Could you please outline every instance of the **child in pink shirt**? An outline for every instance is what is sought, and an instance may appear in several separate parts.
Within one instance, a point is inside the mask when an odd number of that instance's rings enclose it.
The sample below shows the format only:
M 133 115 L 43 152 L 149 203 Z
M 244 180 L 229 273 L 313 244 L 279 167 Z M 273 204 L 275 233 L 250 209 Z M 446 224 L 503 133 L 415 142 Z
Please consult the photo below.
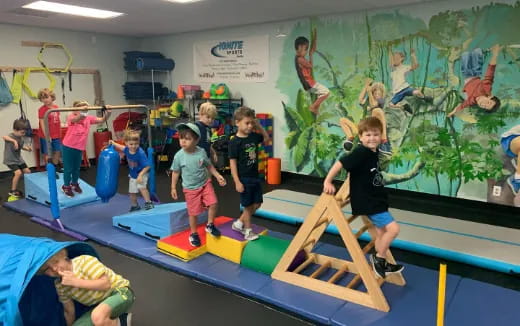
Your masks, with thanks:
M 63 146 L 62 150 L 63 154 L 64 174 L 64 184 L 62 187 L 62 191 L 70 198 L 74 197 L 74 192 L 81 194 L 82 192 L 78 182 L 82 157 L 82 153 L 85 149 L 87 144 L 90 126 L 92 124 L 102 123 L 106 121 L 110 115 L 111 111 L 107 111 L 102 118 L 87 115 L 83 112 L 78 112 L 76 111 L 69 114 L 67 118 L 68 129 L 63 140 Z M 75 107 L 87 107 L 89 104 L 85 101 L 75 101 L 73 105 Z

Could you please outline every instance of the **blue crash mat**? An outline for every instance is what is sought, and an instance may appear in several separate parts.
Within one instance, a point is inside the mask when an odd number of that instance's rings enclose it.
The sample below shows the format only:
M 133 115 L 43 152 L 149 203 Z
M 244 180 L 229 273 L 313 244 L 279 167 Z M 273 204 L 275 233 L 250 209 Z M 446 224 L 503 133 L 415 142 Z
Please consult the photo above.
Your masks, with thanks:
M 446 311 L 446 320 L 445 325 L 461 325 L 484 326 L 490 325 L 497 326 L 511 326 L 520 324 L 520 311 L 519 307 L 520 301 L 520 291 L 516 291 L 477 281 L 468 279 L 462 279 L 457 289 L 455 296 Z

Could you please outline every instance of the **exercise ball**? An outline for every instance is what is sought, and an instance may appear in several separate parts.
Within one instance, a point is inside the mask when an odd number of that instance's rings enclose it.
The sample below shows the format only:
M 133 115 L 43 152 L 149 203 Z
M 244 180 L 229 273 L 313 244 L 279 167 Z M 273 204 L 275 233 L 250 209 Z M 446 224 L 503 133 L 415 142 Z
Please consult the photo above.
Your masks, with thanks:
M 96 194 L 101 198 L 102 202 L 108 202 L 110 198 L 116 194 L 118 185 L 118 180 L 120 161 L 120 157 L 113 145 L 110 145 L 100 152 L 97 164 L 96 187 Z

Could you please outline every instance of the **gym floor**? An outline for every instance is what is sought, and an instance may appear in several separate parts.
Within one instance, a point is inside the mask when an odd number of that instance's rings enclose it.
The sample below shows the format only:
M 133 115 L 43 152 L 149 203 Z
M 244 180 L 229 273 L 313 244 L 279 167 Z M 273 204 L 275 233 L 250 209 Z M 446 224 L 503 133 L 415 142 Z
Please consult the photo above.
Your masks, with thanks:
M 308 321 L 260 302 L 254 301 L 223 289 L 180 275 L 144 261 L 126 255 L 108 247 L 89 241 L 99 254 L 105 264 L 131 281 L 137 299 L 133 309 L 133 325 L 166 325 L 174 323 L 178 325 L 201 325 L 210 323 L 216 325 L 232 325 L 242 323 L 250 325 L 309 325 Z M 60 233 L 52 231 L 30 221 L 29 217 L 1 207 L 0 212 L 0 232 L 39 237 L 46 237 L 61 241 L 68 241 L 72 239 Z M 520 291 L 520 281 L 517 277 L 489 271 L 476 267 L 448 261 L 448 272 L 481 281 Z M 228 186 L 220 187 L 214 183 L 219 201 L 219 215 L 234 217 L 239 216 L 239 198 L 231 178 L 227 176 Z M 308 178 L 291 177 L 285 179 L 285 183 L 276 187 L 318 195 L 321 191 L 321 181 Z M 441 259 L 400 250 L 393 249 L 394 256 L 401 261 L 431 269 L 437 270 Z M 170 179 L 163 169 L 157 173 L 157 192 L 162 202 L 172 202 L 170 195 Z M 254 222 L 275 231 L 293 234 L 297 231 L 297 226 L 256 218 Z M 429 205 L 417 205 L 417 201 L 407 201 L 392 195 L 390 202 L 392 207 L 411 210 L 412 206 L 425 208 Z M 9 191 L 11 176 L 10 172 L 0 173 L 0 193 L 5 194 Z M 118 192 L 124 193 L 128 188 L 127 168 L 121 167 Z M 91 185 L 95 184 L 96 167 L 81 172 L 81 178 Z M 436 214 L 447 216 L 457 208 L 446 203 L 445 205 L 435 205 Z M 341 247 L 341 240 L 336 236 L 326 234 L 321 240 Z M 487 213 L 480 211 L 481 216 L 472 213 L 473 220 L 487 221 Z M 265 186 L 264 193 L 276 188 L 270 186 Z M 8 197 L 3 195 L 3 201 Z

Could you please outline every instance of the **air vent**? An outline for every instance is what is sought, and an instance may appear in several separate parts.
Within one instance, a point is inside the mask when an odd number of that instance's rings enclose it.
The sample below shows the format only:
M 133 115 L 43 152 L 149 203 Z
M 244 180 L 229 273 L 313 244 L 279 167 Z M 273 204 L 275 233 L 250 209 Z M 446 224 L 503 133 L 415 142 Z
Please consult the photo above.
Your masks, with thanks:
M 16 15 L 25 16 L 36 17 L 43 18 L 47 18 L 56 14 L 48 12 L 42 11 L 29 9 L 23 8 L 16 8 L 11 10 L 6 11 L 7 13 Z

